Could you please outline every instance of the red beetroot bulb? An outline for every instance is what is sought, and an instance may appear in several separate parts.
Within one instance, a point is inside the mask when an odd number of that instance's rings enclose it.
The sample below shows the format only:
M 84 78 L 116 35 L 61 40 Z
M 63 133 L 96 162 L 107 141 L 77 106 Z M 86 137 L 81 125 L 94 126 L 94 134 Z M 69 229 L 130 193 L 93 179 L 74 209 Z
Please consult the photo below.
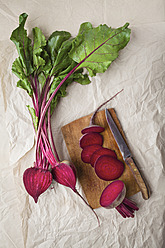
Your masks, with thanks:
M 52 168 L 52 175 L 54 180 L 59 183 L 65 186 L 70 188 L 74 191 L 76 191 L 75 187 L 76 185 L 76 170 L 73 164 L 68 161 L 64 160 L 66 161 L 61 162 Z
M 103 180 L 108 181 L 114 180 L 118 178 L 123 174 L 124 170 L 124 164 L 119 160 L 111 156 L 107 155 L 101 155 L 96 161 L 94 165 L 95 172 L 99 178 Z
M 26 191 L 34 198 L 35 203 L 37 203 L 38 199 L 38 197 L 48 189 L 52 182 L 52 175 L 50 172 L 50 171 L 40 168 L 33 167 L 31 168 L 26 169 L 23 175 L 23 180 Z
M 101 148 L 95 151 L 92 155 L 90 160 L 90 164 L 91 164 L 93 168 L 96 161 L 99 157 L 103 155 L 107 155 L 111 156 L 115 158 L 117 158 L 117 156 L 115 152 L 115 151 L 112 150 L 108 148 L 101 147 Z

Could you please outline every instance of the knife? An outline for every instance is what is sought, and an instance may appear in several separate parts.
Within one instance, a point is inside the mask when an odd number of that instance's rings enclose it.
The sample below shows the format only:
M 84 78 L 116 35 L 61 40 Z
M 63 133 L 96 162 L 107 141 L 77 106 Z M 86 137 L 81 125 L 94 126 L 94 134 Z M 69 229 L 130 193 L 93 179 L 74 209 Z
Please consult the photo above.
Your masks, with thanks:
M 121 153 L 123 158 L 125 162 L 129 167 L 141 191 L 142 195 L 142 196 L 145 200 L 149 199 L 150 195 L 150 191 L 148 186 L 144 180 L 140 172 L 135 163 L 129 148 L 128 147 L 117 126 L 116 125 L 108 109 L 105 109 L 105 113 L 107 121 L 107 122 L 114 137 Z

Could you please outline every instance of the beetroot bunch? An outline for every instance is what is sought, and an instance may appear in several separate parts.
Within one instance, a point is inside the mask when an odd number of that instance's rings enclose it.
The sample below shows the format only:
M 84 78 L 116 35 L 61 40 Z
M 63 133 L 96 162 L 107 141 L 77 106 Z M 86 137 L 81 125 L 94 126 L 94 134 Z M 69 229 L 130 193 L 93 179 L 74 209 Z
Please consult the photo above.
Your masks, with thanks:
M 19 17 L 19 21 L 18 25 L 11 34 L 10 39 L 15 45 L 18 53 L 18 57 L 14 61 L 12 65 L 12 71 L 18 78 L 17 87 L 25 90 L 31 99 L 31 105 L 27 106 L 31 117 L 36 137 L 36 145 L 35 150 L 36 156 L 34 166 L 25 170 L 23 177 L 23 182 L 28 193 L 33 197 L 35 202 L 38 202 L 38 197 L 48 189 L 51 184 L 53 179 L 59 183 L 71 188 L 77 194 L 82 198 L 77 191 L 75 187 L 76 181 L 76 174 L 74 166 L 69 162 L 61 161 L 58 156 L 54 142 L 51 126 L 51 118 L 60 98 L 66 96 L 66 89 L 71 83 L 76 82 L 86 86 L 91 82 L 90 77 L 94 76 L 98 73 L 102 73 L 106 71 L 110 65 L 119 55 L 119 51 L 125 47 L 129 41 L 131 31 L 128 27 L 130 23 L 127 23 L 123 26 L 115 29 L 102 24 L 94 28 L 90 22 L 81 23 L 77 37 L 71 37 L 70 33 L 66 31 L 55 31 L 47 38 L 39 27 L 34 27 L 31 31 L 29 36 L 25 26 L 28 15 L 23 12 Z

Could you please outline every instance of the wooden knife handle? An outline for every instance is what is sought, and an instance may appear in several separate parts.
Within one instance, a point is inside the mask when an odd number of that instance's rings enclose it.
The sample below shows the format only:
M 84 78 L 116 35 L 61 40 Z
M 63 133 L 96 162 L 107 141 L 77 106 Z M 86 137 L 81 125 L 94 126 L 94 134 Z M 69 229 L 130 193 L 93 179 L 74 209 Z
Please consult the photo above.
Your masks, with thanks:
M 128 165 L 131 170 L 138 185 L 141 191 L 142 195 L 145 200 L 149 199 L 150 195 L 150 190 L 148 186 L 145 182 L 143 178 L 134 161 L 133 158 L 129 157 L 125 159 L 126 164 Z

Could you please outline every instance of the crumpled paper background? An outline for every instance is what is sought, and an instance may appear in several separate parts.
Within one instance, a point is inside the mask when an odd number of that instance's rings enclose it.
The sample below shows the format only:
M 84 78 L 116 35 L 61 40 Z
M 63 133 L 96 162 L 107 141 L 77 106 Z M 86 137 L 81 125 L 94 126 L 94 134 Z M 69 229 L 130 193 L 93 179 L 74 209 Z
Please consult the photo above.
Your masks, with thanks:
M 0 248 L 79 248 L 83 247 L 106 248 L 161 248 L 165 247 L 165 196 L 164 192 L 165 186 L 165 91 L 165 18 L 164 10 L 165 5 L 163 0 L 127 1 L 101 1 L 97 0 L 83 1 L 70 0 L 56 1 L 49 0 L 45 1 L 7 1 L 1 0 L 0 5 L 0 87 L 0 136 L 1 140 L 0 153 L 1 162 L 0 167 Z M 68 96 L 61 100 L 53 116 L 52 123 L 54 137 L 59 154 L 62 159 L 70 159 L 66 147 L 60 128 L 64 125 L 78 118 L 91 113 L 104 101 L 123 88 L 124 90 L 119 96 L 107 105 L 107 107 L 114 107 L 128 140 L 129 145 L 141 171 L 145 176 L 153 194 L 148 201 L 144 201 L 140 193 L 132 197 L 140 208 L 133 219 L 124 219 L 114 210 L 108 210 L 101 208 L 96 210 L 101 222 L 101 227 L 98 227 L 95 217 L 90 210 L 71 190 L 60 185 L 55 184 L 40 197 L 37 204 L 26 194 L 22 181 L 22 176 L 25 169 L 33 165 L 35 146 L 34 134 L 29 114 L 26 107 L 31 101 L 24 91 L 16 87 L 17 78 L 11 72 L 11 66 L 13 61 L 17 56 L 14 45 L 9 40 L 12 30 L 18 26 L 18 17 L 23 11 L 29 15 L 26 26 L 29 33 L 33 27 L 39 26 L 47 37 L 55 30 L 67 30 L 75 37 L 82 22 L 89 21 L 95 26 L 103 23 L 115 27 L 121 26 L 126 22 L 130 22 L 131 34 L 131 40 L 125 49 L 121 51 L 119 58 L 113 62 L 108 71 L 93 78 L 91 85 L 83 86 L 75 83 L 68 87 Z M 81 186 L 77 180 L 77 188 L 82 195 Z

